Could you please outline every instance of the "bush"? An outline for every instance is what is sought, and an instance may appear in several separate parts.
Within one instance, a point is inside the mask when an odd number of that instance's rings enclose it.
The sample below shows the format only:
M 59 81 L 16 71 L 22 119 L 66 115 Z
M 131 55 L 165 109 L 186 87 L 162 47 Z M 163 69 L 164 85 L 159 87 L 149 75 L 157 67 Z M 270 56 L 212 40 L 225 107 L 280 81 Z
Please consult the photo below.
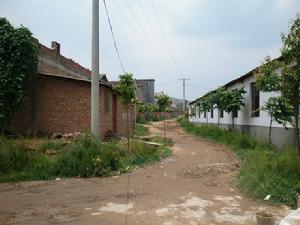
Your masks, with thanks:
M 228 146 L 233 150 L 242 161 L 237 183 L 239 188 L 250 195 L 256 198 L 264 199 L 267 195 L 271 195 L 271 202 L 285 204 L 294 207 L 297 194 L 300 194 L 300 157 L 294 149 L 285 149 L 279 152 L 274 147 L 267 144 L 258 142 L 246 135 L 233 132 L 213 126 L 209 126 L 205 125 L 201 126 L 197 126 L 188 122 L 183 122 L 182 119 L 178 119 L 178 123 L 182 126 L 184 130 L 192 134 L 213 140 Z
M 72 143 L 60 154 L 56 160 L 55 170 L 55 174 L 59 176 L 78 176 L 82 177 L 99 176 L 107 176 L 110 172 L 115 171 L 119 168 L 120 162 L 120 155 L 119 150 L 116 145 L 111 143 L 101 144 L 99 140 L 88 135 L 83 135 L 77 139 Z
M 153 148 L 141 142 L 136 141 L 132 141 L 130 152 L 125 151 L 126 147 L 121 144 L 112 142 L 110 143 L 102 143 L 97 139 L 88 134 L 85 134 L 75 139 L 69 144 L 65 146 L 59 145 L 59 141 L 54 142 L 49 140 L 43 144 L 39 146 L 38 151 L 33 151 L 25 146 L 22 141 L 18 144 L 20 142 L 5 139 L 0 137 L 0 182 L 12 182 L 26 180 L 52 179 L 58 177 L 83 177 L 106 176 L 117 173 L 124 172 L 133 167 L 151 163 L 165 157 L 169 156 L 171 152 L 167 147 L 163 146 L 159 148 Z M 62 147 L 56 156 L 49 158 L 42 153 L 41 149 L 55 148 Z

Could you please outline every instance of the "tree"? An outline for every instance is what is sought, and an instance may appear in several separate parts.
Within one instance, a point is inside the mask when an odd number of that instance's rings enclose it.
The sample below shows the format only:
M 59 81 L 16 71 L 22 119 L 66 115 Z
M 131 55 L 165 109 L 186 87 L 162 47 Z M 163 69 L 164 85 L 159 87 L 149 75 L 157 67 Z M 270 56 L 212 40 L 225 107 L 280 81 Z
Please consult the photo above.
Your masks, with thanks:
M 291 124 L 295 129 L 295 138 L 297 147 L 300 155 L 299 127 L 299 114 L 300 92 L 299 90 L 300 86 L 300 15 L 297 15 L 290 28 L 288 33 L 282 35 L 282 40 L 283 46 L 281 50 L 282 56 L 279 60 L 271 60 L 268 57 L 263 63 L 263 64 L 256 74 L 257 85 L 260 90 L 268 92 L 272 91 L 281 94 L 287 107 L 291 106 L 293 112 L 291 118 L 287 121 L 292 121 Z M 280 77 L 275 71 L 280 68 L 281 72 Z M 287 117 L 288 115 L 282 115 Z
M 208 93 L 207 95 L 203 96 L 202 98 L 198 100 L 197 104 L 199 108 L 200 112 L 204 112 L 206 114 L 206 118 L 207 124 L 208 126 L 208 113 L 213 107 L 212 100 L 211 102 L 211 98 Z
M 149 121 L 153 119 L 153 113 L 156 109 L 156 108 L 153 104 L 149 103 L 148 102 L 145 106 L 146 121 L 147 120 Z
M 222 96 L 223 96 L 222 100 L 225 112 L 233 114 L 232 115 L 232 129 L 234 129 L 234 123 L 235 113 L 237 113 L 245 104 L 243 100 L 243 95 L 247 92 L 242 88 L 240 89 L 236 89 L 229 91 L 224 92 Z
M 276 92 L 280 94 L 282 90 L 282 78 L 275 72 L 282 66 L 279 61 L 275 60 L 271 60 L 270 57 L 266 57 L 262 65 L 255 73 L 256 81 L 256 85 L 259 90 L 265 92 Z M 264 105 L 261 109 L 265 111 L 269 114 L 270 118 L 269 131 L 268 138 L 269 144 L 271 144 L 272 124 L 274 120 L 286 128 L 288 122 L 292 124 L 292 106 L 288 102 L 283 96 L 279 96 L 275 97 L 272 97 L 267 100 Z
M 22 104 L 26 98 L 29 88 L 28 84 L 31 76 L 33 76 L 37 68 L 37 51 L 30 31 L 26 28 L 22 26 L 18 28 L 14 28 L 6 18 L 0 18 L 0 91 L 0 132 L 4 131 L 4 130 L 10 122 L 14 114 Z
M 269 136 L 268 138 L 269 144 L 271 144 L 272 124 L 274 120 L 278 123 L 283 125 L 286 129 L 287 123 L 292 123 L 292 118 L 293 108 L 287 101 L 286 103 L 286 99 L 281 96 L 277 96 L 279 97 L 270 97 L 262 108 L 262 110 L 264 110 L 269 114 L 270 118 L 269 132 Z
M 135 97 L 135 82 L 133 76 L 133 74 L 127 73 L 124 74 L 119 76 L 120 80 L 115 88 L 116 91 L 120 94 L 123 106 L 125 107 L 126 111 L 127 127 L 126 132 L 127 138 L 128 150 L 129 152 L 130 142 L 129 122 L 129 110 L 132 105 L 133 103 L 134 105 Z
M 170 97 L 164 94 L 161 95 L 156 98 L 158 99 L 157 103 L 159 107 L 159 110 L 162 112 L 164 112 L 164 138 L 166 142 L 166 134 L 165 117 L 165 113 L 168 106 L 170 106 L 171 102 L 171 101 Z
M 212 108 L 217 108 L 218 110 L 218 125 L 219 127 L 220 119 L 220 112 L 224 110 L 225 110 L 226 104 L 225 106 L 224 101 L 223 99 L 226 92 L 225 88 L 222 87 L 217 89 L 211 93 L 211 97 L 212 103 L 214 107 Z
M 300 13 L 296 18 L 291 26 L 289 31 L 287 34 L 283 34 L 282 37 L 283 46 L 281 50 L 284 65 L 281 77 L 282 77 L 282 91 L 283 97 L 287 99 L 288 103 L 292 104 L 293 110 L 293 122 L 294 120 L 293 126 L 295 129 L 295 138 L 297 141 L 297 147 L 300 155 L 299 125 L 299 113 L 300 91 L 299 92 L 300 84 Z

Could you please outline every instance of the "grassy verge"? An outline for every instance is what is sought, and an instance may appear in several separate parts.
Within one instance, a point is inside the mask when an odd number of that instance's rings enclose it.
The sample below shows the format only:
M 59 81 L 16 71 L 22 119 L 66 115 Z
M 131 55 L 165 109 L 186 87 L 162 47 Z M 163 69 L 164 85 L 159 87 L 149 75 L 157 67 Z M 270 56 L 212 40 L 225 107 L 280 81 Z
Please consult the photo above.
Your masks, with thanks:
M 166 145 L 156 148 L 146 145 L 142 141 L 132 140 L 130 144 L 130 151 L 126 149 L 126 143 L 100 143 L 98 139 L 94 138 L 89 135 L 83 135 L 69 142 L 58 140 L 38 140 L 34 148 L 32 142 L 19 140 L 9 140 L 0 136 L 0 182 L 12 182 L 30 180 L 44 180 L 53 179 L 59 177 L 90 177 L 107 176 L 126 172 L 136 167 L 155 162 L 170 155 L 171 151 Z
M 148 127 L 147 127 L 142 124 L 136 124 L 135 130 L 134 134 L 138 136 L 144 136 L 149 135 L 150 132 Z
M 274 147 L 267 144 L 258 142 L 245 135 L 229 131 L 213 126 L 200 126 L 194 125 L 188 122 L 184 122 L 179 119 L 178 122 L 186 132 L 199 136 L 224 144 L 233 150 L 241 160 L 241 168 L 237 178 L 237 185 L 242 191 L 255 198 L 264 199 L 267 195 L 271 195 L 269 200 L 274 203 L 284 204 L 290 206 L 295 206 L 297 196 L 300 192 L 300 158 L 298 153 L 293 149 L 285 149 L 281 151 L 277 151 Z

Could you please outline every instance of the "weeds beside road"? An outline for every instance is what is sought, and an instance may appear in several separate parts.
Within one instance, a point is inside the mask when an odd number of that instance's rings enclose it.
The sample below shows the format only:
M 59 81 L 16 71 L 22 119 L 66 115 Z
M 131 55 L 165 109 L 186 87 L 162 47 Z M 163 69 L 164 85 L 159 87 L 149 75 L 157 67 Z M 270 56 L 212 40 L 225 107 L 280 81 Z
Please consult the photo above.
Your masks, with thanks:
M 297 197 L 300 192 L 300 158 L 297 152 L 293 149 L 285 149 L 277 152 L 273 147 L 267 144 L 258 142 L 245 135 L 219 128 L 215 126 L 209 126 L 205 125 L 201 126 L 194 125 L 188 122 L 183 122 L 182 120 L 178 120 L 183 129 L 188 132 L 197 136 L 203 137 L 226 145 L 232 149 L 241 160 L 241 168 L 237 178 L 237 186 L 244 192 L 255 198 L 263 199 L 270 194 L 270 201 L 274 203 L 278 203 L 291 206 L 295 206 Z
M 0 136 L 0 182 L 12 182 L 30 180 L 43 180 L 54 179 L 60 177 L 91 177 L 106 176 L 128 172 L 138 166 L 152 163 L 168 156 L 171 154 L 171 150 L 164 144 L 160 147 L 153 147 L 142 142 L 136 139 L 131 140 L 129 152 L 126 148 L 126 143 L 122 142 L 108 142 L 102 143 L 97 139 L 86 134 L 68 142 L 61 140 L 10 140 Z M 143 128 L 139 128 L 144 135 L 147 131 Z M 38 141 L 38 144 L 31 144 Z M 37 145 L 34 147 L 31 145 Z

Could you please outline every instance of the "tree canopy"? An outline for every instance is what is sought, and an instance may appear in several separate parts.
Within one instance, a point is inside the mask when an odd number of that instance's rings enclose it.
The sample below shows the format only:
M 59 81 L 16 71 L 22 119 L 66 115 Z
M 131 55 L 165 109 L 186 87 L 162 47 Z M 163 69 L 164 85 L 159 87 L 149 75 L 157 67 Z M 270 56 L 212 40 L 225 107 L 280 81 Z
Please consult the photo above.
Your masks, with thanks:
M 32 37 L 32 33 L 26 28 L 22 26 L 18 28 L 14 28 L 6 18 L 0 18 L 0 91 L 0 131 L 5 129 L 5 128 L 9 123 L 14 114 L 19 108 L 26 98 L 28 87 L 28 82 L 31 76 L 35 73 L 37 66 L 37 51 Z

